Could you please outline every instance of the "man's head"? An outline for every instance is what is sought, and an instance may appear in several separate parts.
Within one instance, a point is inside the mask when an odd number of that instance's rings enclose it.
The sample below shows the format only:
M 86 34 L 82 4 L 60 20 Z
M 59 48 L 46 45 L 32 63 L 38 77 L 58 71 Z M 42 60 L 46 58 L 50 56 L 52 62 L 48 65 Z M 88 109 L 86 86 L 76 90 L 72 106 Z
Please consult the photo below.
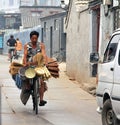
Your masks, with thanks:
M 19 38 L 16 38 L 17 41 L 19 41 Z
M 10 35 L 10 38 L 14 38 L 14 36 L 12 35 Z
M 32 44 L 36 44 L 38 40 L 39 34 L 37 31 L 32 31 L 30 34 L 30 39 L 32 43 Z

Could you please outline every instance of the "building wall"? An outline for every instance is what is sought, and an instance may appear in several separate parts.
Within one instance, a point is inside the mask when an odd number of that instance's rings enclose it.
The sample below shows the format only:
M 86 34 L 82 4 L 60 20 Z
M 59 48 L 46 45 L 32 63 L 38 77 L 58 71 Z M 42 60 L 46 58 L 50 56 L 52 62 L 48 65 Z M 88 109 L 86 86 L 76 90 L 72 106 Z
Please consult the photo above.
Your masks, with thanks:
M 68 16 L 69 16 L 69 20 L 66 26 L 68 28 L 66 29 L 67 35 L 67 42 L 66 44 L 67 48 L 66 53 L 67 71 L 68 76 L 80 82 L 81 83 L 85 83 L 87 82 L 91 84 L 96 82 L 95 79 L 92 79 L 91 74 L 91 65 L 89 61 L 89 57 L 91 52 L 95 52 L 97 51 L 92 48 L 97 48 L 97 41 L 96 37 L 93 37 L 97 34 L 93 34 L 91 31 L 92 27 L 94 30 L 94 25 L 95 26 L 97 25 L 93 23 L 96 22 L 92 16 L 96 16 L 91 11 L 87 10 L 80 13 L 78 13 L 74 10 L 76 10 L 75 4 L 74 4 L 76 0 L 73 0 L 73 1 L 70 13 Z M 99 38 L 99 46 L 98 51 L 100 55 L 100 59 L 102 59 L 107 45 L 110 39 L 110 37 L 113 31 L 114 23 L 113 24 L 114 15 L 113 11 L 109 11 L 109 13 L 107 17 L 106 15 L 105 17 L 103 4 L 101 4 L 100 7 L 100 19 Z M 93 31 L 97 33 L 96 29 Z M 93 40 L 94 38 L 94 42 Z
M 45 43 L 46 47 L 47 54 L 50 58 L 55 52 L 59 52 L 60 48 L 64 47 L 63 46 L 65 47 L 64 43 L 62 43 L 62 33 L 64 32 L 62 26 L 63 28 L 63 20 L 64 16 L 57 16 L 55 17 L 56 16 L 45 19 L 42 19 L 41 21 L 41 25 L 43 29 L 43 42 Z M 46 23 L 46 29 L 44 29 L 45 27 L 44 28 L 44 23 Z M 56 28 L 55 25 L 55 19 L 56 21 Z M 52 35 L 51 34 L 51 27 L 52 29 Z M 52 41 L 51 42 L 51 37 L 52 37 Z
M 101 14 L 100 25 L 100 37 L 99 42 L 100 40 L 99 48 L 99 52 L 101 59 L 102 59 L 107 45 L 109 41 L 111 36 L 114 29 L 113 16 L 113 11 L 109 11 L 109 15 L 107 16 L 104 15 L 104 8 L 102 3 L 101 5 L 101 11 L 100 16 Z
M 59 7 L 55 7 L 45 6 L 47 7 L 39 6 L 31 6 L 33 7 L 29 6 L 23 6 L 21 7 L 20 8 L 21 16 L 22 20 L 22 24 L 23 28 L 30 28 L 41 24 L 40 19 L 40 18 L 44 17 L 58 13 L 63 12 L 61 11 L 65 11 Z
M 68 76 L 74 79 L 75 79 L 81 83 L 89 82 L 90 80 L 90 71 L 89 63 L 90 43 L 90 18 L 89 11 L 87 10 L 80 13 L 76 12 L 75 3 L 74 5 L 75 0 L 73 0 L 73 3 L 71 8 L 69 20 L 67 30 L 67 47 L 66 54 L 67 68 L 67 72 Z

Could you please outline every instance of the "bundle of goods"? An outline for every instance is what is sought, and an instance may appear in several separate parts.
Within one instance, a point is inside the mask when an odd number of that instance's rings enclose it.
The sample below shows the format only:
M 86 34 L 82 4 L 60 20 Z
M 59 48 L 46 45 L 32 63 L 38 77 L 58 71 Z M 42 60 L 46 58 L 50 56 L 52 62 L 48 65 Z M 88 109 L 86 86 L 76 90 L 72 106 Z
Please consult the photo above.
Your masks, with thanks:
M 44 67 L 37 67 L 35 68 L 35 72 L 36 72 L 38 76 L 42 76 L 44 80 L 48 80 L 51 76 L 50 72 L 49 71 L 46 66 L 42 66 Z
M 12 75 L 16 75 L 21 67 L 23 67 L 23 64 L 15 62 L 12 62 L 9 68 L 10 68 L 9 73 Z
M 49 58 L 48 59 L 48 63 L 47 67 L 49 71 L 50 72 L 52 77 L 57 78 L 59 77 L 59 67 L 57 61 L 53 60 L 55 59 Z

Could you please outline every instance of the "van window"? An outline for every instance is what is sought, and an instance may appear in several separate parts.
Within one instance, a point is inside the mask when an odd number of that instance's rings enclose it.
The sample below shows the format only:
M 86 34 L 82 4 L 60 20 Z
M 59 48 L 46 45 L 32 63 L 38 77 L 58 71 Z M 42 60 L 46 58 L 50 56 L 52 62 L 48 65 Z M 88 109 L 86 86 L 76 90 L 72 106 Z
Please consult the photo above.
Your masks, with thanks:
M 114 36 L 113 36 L 108 45 L 104 55 L 104 60 L 103 61 L 104 63 L 109 62 L 113 60 L 114 60 L 114 59 L 116 52 L 118 43 L 120 39 L 120 35 L 118 34 Z
M 120 49 L 119 51 L 118 62 L 119 66 L 120 64 Z

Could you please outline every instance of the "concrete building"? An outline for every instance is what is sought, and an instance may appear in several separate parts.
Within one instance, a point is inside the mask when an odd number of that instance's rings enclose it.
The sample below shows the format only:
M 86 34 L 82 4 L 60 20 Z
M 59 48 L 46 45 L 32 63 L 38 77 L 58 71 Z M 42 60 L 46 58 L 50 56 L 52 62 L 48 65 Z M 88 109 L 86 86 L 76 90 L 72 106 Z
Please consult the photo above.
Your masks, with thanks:
M 8 33 L 8 32 L 11 33 L 12 33 L 19 30 L 19 28 L 21 25 L 21 14 L 19 13 L 1 13 L 0 16 L 0 53 L 4 52 L 3 51 L 4 39 L 4 35 Z M 6 41 L 5 42 L 6 44 Z
M 94 52 L 98 52 L 100 54 L 101 62 L 106 47 L 112 33 L 115 29 L 120 27 L 120 11 L 119 7 L 120 3 L 116 0 L 108 1 L 110 0 L 71 0 L 69 6 L 69 10 L 67 15 L 66 26 L 67 39 L 66 44 L 66 51 L 67 73 L 69 77 L 76 80 L 82 84 L 83 85 L 86 83 L 90 83 L 90 85 L 91 85 L 97 81 L 90 76 L 96 76 L 97 72 L 97 65 L 95 64 L 91 64 L 89 61 L 90 53 Z
M 90 55 L 90 18 L 88 5 L 88 1 L 85 1 L 85 3 L 83 3 L 79 1 L 75 0 L 71 0 L 69 6 L 69 10 L 67 15 L 66 26 L 66 31 L 67 35 L 66 40 L 66 56 L 67 70 L 67 74 L 71 79 L 75 79 L 76 80 L 82 84 L 86 83 L 91 81 L 90 72 L 89 53 Z
M 39 5 L 42 6 L 60 6 L 60 0 L 39 0 Z
M 40 19 L 41 21 L 41 28 L 42 26 L 41 33 L 41 41 L 43 41 L 45 43 L 46 47 L 47 55 L 50 57 L 52 57 L 53 54 L 55 54 L 55 52 L 60 52 L 60 49 L 63 49 L 64 53 L 66 49 L 66 34 L 64 32 L 64 19 L 66 15 L 66 12 L 62 12 L 60 13 L 44 17 Z M 64 56 L 65 58 L 65 55 Z
M 97 0 L 93 0 L 89 2 L 90 14 L 91 27 L 90 29 L 91 39 L 90 37 L 91 48 L 91 52 L 98 52 L 100 56 L 101 61 L 103 60 L 103 56 L 107 45 L 114 30 L 120 27 L 120 17 L 119 15 L 120 11 L 119 6 L 119 2 L 116 1 L 118 0 L 111 0 L 113 1 L 107 0 L 99 0 L 95 1 Z
M 61 7 L 51 6 L 20 6 L 21 17 L 22 19 L 22 24 L 23 28 L 30 28 L 41 24 L 40 19 L 40 18 L 56 14 L 64 11 Z

